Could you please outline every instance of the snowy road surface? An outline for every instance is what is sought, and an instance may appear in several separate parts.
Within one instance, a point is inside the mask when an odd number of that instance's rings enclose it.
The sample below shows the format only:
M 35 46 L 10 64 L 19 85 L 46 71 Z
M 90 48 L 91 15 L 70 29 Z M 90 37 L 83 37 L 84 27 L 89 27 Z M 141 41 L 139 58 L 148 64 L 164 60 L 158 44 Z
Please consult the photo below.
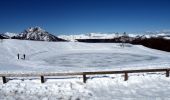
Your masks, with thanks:
M 120 47 L 118 43 L 95 43 L 91 44 L 89 43 L 67 42 L 40 42 L 36 41 L 14 40 L 4 40 L 0 45 L 0 72 L 18 72 L 41 71 L 67 72 L 88 71 L 118 70 L 125 69 L 131 69 L 152 68 L 156 67 L 162 68 L 166 68 L 170 66 L 170 53 L 162 51 L 151 49 L 138 45 L 134 45 L 126 44 L 124 48 Z M 164 73 L 158 73 L 156 74 L 135 74 L 130 76 L 128 81 L 123 81 L 124 79 L 122 75 L 111 75 L 93 76 L 88 79 L 86 84 L 82 83 L 82 78 L 79 77 L 63 79 L 57 78 L 48 79 L 46 83 L 41 84 L 39 79 L 33 78 L 23 80 L 15 79 L 11 78 L 12 80 L 5 84 L 0 83 L 0 100 L 65 100 L 170 100 L 170 78 L 165 77 Z M 26 60 L 17 59 L 17 55 L 19 52 L 21 59 L 25 53 L 26 55 Z

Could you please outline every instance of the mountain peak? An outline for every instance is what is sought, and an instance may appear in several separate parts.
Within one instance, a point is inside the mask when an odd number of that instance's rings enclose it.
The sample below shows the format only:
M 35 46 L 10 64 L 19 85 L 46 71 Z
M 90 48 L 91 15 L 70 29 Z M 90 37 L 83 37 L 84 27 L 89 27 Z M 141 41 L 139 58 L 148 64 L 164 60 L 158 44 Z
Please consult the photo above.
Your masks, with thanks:
M 54 35 L 53 35 L 48 32 L 44 30 L 40 27 L 30 27 L 16 37 L 14 37 L 14 38 L 26 40 L 30 40 L 41 41 L 64 41 L 64 40 L 59 38 Z
M 45 30 L 40 27 L 36 26 L 37 27 L 30 27 L 25 31 L 30 32 L 45 32 Z

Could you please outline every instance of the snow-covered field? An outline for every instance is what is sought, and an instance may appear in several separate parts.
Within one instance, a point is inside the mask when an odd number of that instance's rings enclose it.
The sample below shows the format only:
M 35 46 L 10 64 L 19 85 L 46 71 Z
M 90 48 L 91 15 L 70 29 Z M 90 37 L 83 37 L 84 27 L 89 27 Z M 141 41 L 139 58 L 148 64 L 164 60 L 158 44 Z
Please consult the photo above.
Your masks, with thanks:
M 121 47 L 119 43 L 118 44 L 110 43 L 90 43 L 68 42 L 40 42 L 36 41 L 16 40 L 4 40 L 0 45 L 0 62 L 1 68 L 0 66 L 0 71 L 52 71 L 63 72 L 74 71 L 72 72 L 79 71 L 87 71 L 106 70 L 123 69 L 147 67 L 147 68 L 160 67 L 168 67 L 170 64 L 169 60 L 170 58 L 170 53 L 151 49 L 144 47 L 140 45 L 135 45 L 125 44 L 125 47 Z M 18 52 L 20 55 L 22 59 L 23 54 L 26 54 L 26 60 L 19 59 L 18 61 L 17 56 Z
M 67 72 L 90 71 L 117 70 L 128 69 L 155 68 L 166 68 L 170 66 L 170 53 L 162 51 L 151 49 L 138 45 L 125 44 L 125 47 L 121 47 L 119 43 L 90 43 L 68 42 L 40 42 L 36 41 L 16 40 L 3 40 L 0 44 L 0 72 L 29 72 L 35 71 L 48 72 Z M 170 99 L 169 93 L 170 89 L 170 79 L 165 77 L 164 73 L 159 73 L 155 74 L 134 74 L 130 76 L 129 80 L 125 82 L 122 75 L 111 75 L 93 76 L 84 84 L 81 77 L 62 78 L 56 79 L 52 78 L 48 79 L 45 84 L 41 84 L 39 79 L 35 78 L 26 79 L 25 81 L 14 79 L 16 80 L 11 80 L 6 84 L 0 84 L 0 99 L 13 100 L 13 99 L 20 100 L 25 100 L 26 97 L 29 100 L 69 100 L 103 100 L 122 99 L 126 100 L 128 99 L 155 100 Z M 24 53 L 26 55 L 26 59 L 17 59 L 18 52 L 22 58 Z

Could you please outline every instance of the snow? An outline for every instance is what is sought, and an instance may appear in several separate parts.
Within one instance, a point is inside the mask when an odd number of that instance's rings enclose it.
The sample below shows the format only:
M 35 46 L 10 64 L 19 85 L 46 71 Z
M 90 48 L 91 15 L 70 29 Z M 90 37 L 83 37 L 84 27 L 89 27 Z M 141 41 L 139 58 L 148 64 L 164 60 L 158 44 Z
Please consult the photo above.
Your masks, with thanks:
M 19 40 L 7 39 L 0 43 L 0 73 L 13 73 L 42 72 L 68 72 L 91 71 L 117 70 L 130 69 L 155 68 L 168 68 L 170 65 L 169 58 L 170 60 L 170 53 L 162 51 L 152 49 L 139 45 L 124 44 L 126 47 L 121 47 L 119 43 L 90 43 L 68 42 L 51 42 Z M 158 99 L 156 100 L 166 100 L 170 99 L 170 92 L 169 94 L 170 86 L 170 79 L 163 73 L 148 74 L 144 73 L 138 74 L 129 74 L 129 81 L 124 81 L 123 75 L 105 75 L 87 76 L 89 77 L 86 84 L 82 82 L 82 76 L 58 77 L 46 77 L 48 81 L 41 85 L 39 78 L 16 78 L 10 77 L 10 81 L 6 84 L 2 84 L 2 80 L 0 78 L 0 100 L 21 100 L 27 98 L 27 100 L 104 100 L 102 99 L 111 100 L 134 100 L 138 99 L 141 100 L 145 99 L 152 100 Z M 17 59 L 18 52 L 22 58 L 24 53 L 26 55 L 26 60 Z
M 91 97 L 90 91 L 89 91 L 83 87 L 85 86 L 80 82 L 60 82 L 60 81 L 53 84 L 52 82 L 48 82 L 44 84 L 41 84 L 36 81 L 23 81 L 25 82 L 17 81 L 11 81 L 7 84 L 0 85 L 1 90 L 0 91 L 0 99 L 13 100 L 13 99 L 18 100 L 22 100 L 25 98 L 27 98 L 27 100 L 75 100 L 81 98 L 86 99 L 86 100 Z
M 170 37 L 164 37 L 164 39 L 170 40 Z
M 147 48 L 140 45 L 137 45 L 125 44 L 125 47 L 121 47 L 119 43 L 94 43 L 90 44 L 90 43 L 68 42 L 44 42 L 20 40 L 4 40 L 0 45 L 0 62 L 1 66 L 0 71 L 48 71 L 67 72 L 74 71 L 72 72 L 79 71 L 89 71 L 104 70 L 123 69 L 132 68 L 136 68 L 147 67 L 145 68 L 154 67 L 168 67 L 170 64 L 169 60 L 170 56 L 168 52 L 160 51 Z M 18 52 L 20 55 L 20 57 L 23 57 L 23 54 L 26 54 L 26 60 L 19 59 L 18 61 L 17 56 Z
M 168 92 L 170 88 L 169 83 L 170 82 L 168 78 L 166 78 L 163 76 L 148 75 L 142 76 L 142 75 L 140 76 L 131 76 L 129 80 L 125 82 L 119 78 L 111 79 L 106 78 L 102 80 L 98 79 L 93 79 L 95 80 L 88 82 L 90 83 L 86 84 L 90 86 L 88 88 L 95 94 L 96 94 L 95 99 L 101 100 L 106 99 L 106 100 L 117 99 L 115 100 L 120 99 L 126 100 L 128 99 L 133 100 L 131 99 L 140 100 L 148 99 L 149 100 L 166 99 L 170 98 L 169 93 L 170 92 Z M 96 85 L 96 87 L 93 86 Z M 96 82 L 99 81 L 101 82 Z
M 8 32 L 4 33 L 5 36 L 9 36 L 7 37 L 10 38 L 14 36 L 20 36 L 17 38 L 22 38 L 23 40 L 23 38 L 27 40 L 28 40 L 32 39 L 31 40 L 35 39 L 33 40 L 47 41 L 51 41 L 55 40 L 56 36 L 48 33 L 48 32 L 41 28 L 37 26 L 35 27 L 31 27 L 27 29 L 23 32 L 20 34 Z M 65 40 L 70 41 L 78 41 L 75 39 L 111 39 L 123 36 L 124 34 L 125 33 L 117 33 L 113 32 L 103 33 L 100 32 L 96 33 L 89 33 L 81 34 L 65 35 L 60 35 L 56 37 L 58 37 Z M 170 38 L 170 34 L 169 30 L 165 30 L 165 31 L 152 32 L 140 33 L 141 34 L 137 33 L 126 33 L 126 35 L 127 35 L 132 38 L 137 38 L 141 37 L 145 38 L 149 38 L 156 37 L 154 38 L 162 37 L 166 39 L 169 39 Z
M 59 35 L 58 37 L 63 39 L 71 41 L 75 41 L 77 39 L 108 39 L 113 38 L 117 36 L 115 33 L 109 33 L 111 34 L 105 33 L 86 33 L 88 34 L 84 34 L 72 35 Z M 121 36 L 120 34 L 119 36 Z
M 17 36 L 17 33 L 5 32 L 4 35 L 6 35 L 10 37 Z
M 76 39 L 110 39 L 118 37 L 123 36 L 123 34 L 117 33 L 89 33 L 85 34 L 71 35 L 61 35 L 57 36 L 59 37 L 66 40 L 71 41 L 76 41 Z M 164 37 L 169 39 L 170 35 L 169 36 L 169 32 L 158 32 L 160 33 L 152 32 L 154 33 L 150 32 L 152 33 L 140 34 L 134 33 L 126 34 L 130 37 L 133 38 L 140 37 L 149 38 L 156 37 L 154 38 L 160 37 Z
M 31 27 L 25 30 L 25 31 L 20 34 L 19 33 L 16 37 L 23 40 L 23 39 L 25 40 L 29 40 L 44 41 L 57 41 L 61 40 L 59 39 L 55 36 L 46 31 L 39 27 Z
M 128 81 L 123 81 L 123 77 L 121 75 L 105 76 L 98 77 L 96 76 L 92 76 L 88 79 L 86 84 L 82 82 L 83 81 L 79 78 L 61 79 L 48 79 L 46 83 L 43 84 L 42 85 L 38 79 L 26 80 L 23 81 L 19 80 L 12 80 L 10 81 L 6 84 L 1 84 L 0 87 L 0 99 L 3 100 L 22 100 L 26 98 L 28 99 L 26 100 L 104 100 L 102 99 L 109 100 L 161 100 L 169 100 L 170 98 L 170 91 L 169 93 L 170 87 L 170 80 L 161 73 L 157 73 L 157 74 L 131 74 Z

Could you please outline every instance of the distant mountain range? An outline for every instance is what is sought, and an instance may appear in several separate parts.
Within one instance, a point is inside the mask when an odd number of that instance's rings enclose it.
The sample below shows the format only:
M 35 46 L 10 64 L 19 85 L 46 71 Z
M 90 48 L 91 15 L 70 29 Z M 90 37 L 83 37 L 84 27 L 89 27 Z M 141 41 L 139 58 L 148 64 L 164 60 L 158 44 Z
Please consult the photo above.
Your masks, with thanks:
M 121 33 L 123 34 L 117 33 L 90 33 L 86 34 L 72 35 L 61 35 L 57 36 L 53 35 L 50 33 L 39 27 L 30 27 L 19 34 L 15 33 L 5 32 L 7 33 L 0 34 L 0 39 L 16 39 L 27 40 L 44 41 L 80 41 L 86 39 L 114 39 L 118 42 L 124 41 L 124 39 L 131 41 L 137 38 L 137 39 L 154 38 L 159 38 L 170 39 L 170 31 L 154 32 L 147 32 L 143 34 L 131 34 Z
M 170 39 L 170 32 L 167 32 L 163 33 L 165 32 L 153 33 L 147 33 L 149 32 L 142 34 L 135 34 L 119 33 L 90 33 L 86 34 L 72 35 L 61 35 L 57 37 L 70 41 L 75 41 L 87 39 L 101 39 L 99 40 L 106 39 L 116 39 L 121 38 L 122 40 L 122 37 L 126 37 L 130 39 L 131 40 L 137 38 L 142 38 L 140 39 L 149 38 L 154 38 L 152 37 L 157 38 L 159 38 Z
M 157 49 L 160 50 L 169 51 L 170 53 L 170 33 L 169 31 L 159 32 L 149 32 L 142 34 L 133 34 L 121 33 L 123 34 L 117 33 L 93 33 L 74 35 L 65 35 L 55 36 L 39 27 L 31 27 L 27 29 L 19 34 L 6 32 L 7 33 L 0 34 L 0 39 L 15 39 L 26 40 L 43 41 L 56 41 L 54 42 L 63 41 L 76 41 L 80 42 L 97 43 L 123 43 L 121 44 L 127 43 L 141 45 L 151 48 Z

